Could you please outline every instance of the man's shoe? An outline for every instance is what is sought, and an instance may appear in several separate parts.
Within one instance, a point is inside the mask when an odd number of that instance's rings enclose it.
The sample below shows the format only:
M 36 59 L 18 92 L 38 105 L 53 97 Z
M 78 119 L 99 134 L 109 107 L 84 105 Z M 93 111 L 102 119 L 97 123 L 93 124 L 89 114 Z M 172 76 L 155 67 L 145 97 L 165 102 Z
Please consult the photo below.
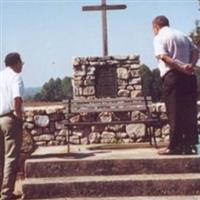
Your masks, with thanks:
M 13 194 L 12 196 L 12 200 L 21 199 L 22 197 L 22 195 L 20 194 Z
M 184 154 L 187 155 L 196 155 L 197 153 L 197 149 L 190 146 L 186 146 L 184 149 Z
M 174 150 L 176 149 L 172 150 L 168 148 L 161 148 L 163 149 L 159 149 L 158 152 L 159 155 L 182 155 L 182 151 L 178 149 Z
M 22 195 L 21 194 L 15 195 L 17 194 L 12 194 L 11 200 L 21 199 L 22 197 Z M 1 196 L 0 194 L 0 198 L 1 200 Z

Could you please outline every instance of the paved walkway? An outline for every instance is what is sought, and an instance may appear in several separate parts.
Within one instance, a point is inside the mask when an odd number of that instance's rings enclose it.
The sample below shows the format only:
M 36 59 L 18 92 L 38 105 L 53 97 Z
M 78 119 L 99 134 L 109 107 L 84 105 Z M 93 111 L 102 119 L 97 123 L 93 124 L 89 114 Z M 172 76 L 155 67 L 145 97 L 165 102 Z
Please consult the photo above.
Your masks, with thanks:
M 136 159 L 141 158 L 146 159 L 159 158 L 192 157 L 197 157 L 200 155 L 158 155 L 157 151 L 158 151 L 156 148 L 152 147 L 147 143 L 141 143 L 137 144 L 122 144 L 124 145 L 119 144 L 91 145 L 75 145 L 71 146 L 70 151 L 70 153 L 67 152 L 67 146 L 62 146 L 42 147 L 38 148 L 32 155 L 34 156 L 32 157 L 40 157 L 38 158 L 44 157 L 63 156 L 68 156 L 70 160 L 76 158 L 80 155 L 81 160 L 82 159 L 115 159 Z

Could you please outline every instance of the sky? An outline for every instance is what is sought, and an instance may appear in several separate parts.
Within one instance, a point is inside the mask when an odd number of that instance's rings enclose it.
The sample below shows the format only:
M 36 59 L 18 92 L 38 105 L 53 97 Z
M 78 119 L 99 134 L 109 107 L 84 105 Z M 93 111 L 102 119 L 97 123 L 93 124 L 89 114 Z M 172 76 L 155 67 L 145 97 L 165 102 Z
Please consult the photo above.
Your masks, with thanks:
M 101 12 L 97 11 L 83 12 L 81 8 L 86 5 L 97 5 L 101 4 L 101 0 L 0 0 L 0 69 L 4 69 L 4 58 L 10 52 L 19 52 L 25 64 L 23 68 L 22 76 L 26 87 L 40 87 L 51 78 L 63 78 L 66 76 L 72 76 L 73 72 L 72 61 L 73 57 L 102 56 L 102 39 Z M 199 4 L 197 0 L 107 0 L 107 4 L 126 4 L 128 9 L 122 10 L 108 11 L 107 15 L 108 21 L 108 47 L 109 55 L 124 55 L 135 54 L 140 55 L 140 62 L 145 64 L 152 69 L 157 67 L 156 59 L 154 58 L 153 47 L 153 34 L 151 24 L 154 17 L 158 15 L 165 15 L 169 18 L 171 27 L 178 29 L 188 35 L 195 27 L 195 20 L 200 18 Z

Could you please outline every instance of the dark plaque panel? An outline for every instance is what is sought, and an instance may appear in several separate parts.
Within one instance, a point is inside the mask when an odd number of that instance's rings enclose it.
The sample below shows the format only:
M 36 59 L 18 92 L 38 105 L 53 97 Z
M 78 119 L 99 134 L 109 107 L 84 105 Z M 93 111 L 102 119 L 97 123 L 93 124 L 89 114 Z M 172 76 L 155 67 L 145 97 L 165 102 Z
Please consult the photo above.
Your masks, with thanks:
M 96 68 L 96 75 L 95 73 L 96 81 L 96 96 L 97 98 L 106 97 L 117 97 L 117 76 L 116 67 L 106 66 L 101 66 Z

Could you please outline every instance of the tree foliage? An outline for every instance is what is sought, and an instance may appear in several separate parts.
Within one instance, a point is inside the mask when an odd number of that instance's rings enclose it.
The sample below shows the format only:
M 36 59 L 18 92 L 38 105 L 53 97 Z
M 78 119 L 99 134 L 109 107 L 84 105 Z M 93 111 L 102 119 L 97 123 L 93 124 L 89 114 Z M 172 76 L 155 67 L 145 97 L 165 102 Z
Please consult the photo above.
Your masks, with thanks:
M 140 74 L 142 78 L 142 84 L 143 94 L 147 96 L 151 96 L 153 101 L 156 102 L 161 100 L 162 94 L 162 84 L 160 76 L 160 73 L 158 69 L 154 69 L 152 72 L 149 68 L 149 67 L 144 64 L 140 66 Z
M 197 67 L 196 73 L 197 81 L 197 89 L 198 99 L 200 99 L 200 67 Z
M 147 96 L 151 96 L 152 89 L 153 75 L 150 69 L 144 64 L 143 63 L 140 67 L 140 74 L 142 78 L 142 87 L 143 93 Z
M 145 65 L 141 65 L 140 70 L 142 78 L 142 83 L 143 91 L 144 95 L 149 96 L 151 96 L 153 101 L 155 102 L 159 102 L 162 101 L 162 81 L 160 75 L 159 69 L 157 68 L 152 71 Z M 198 99 L 200 99 L 200 67 L 197 67 L 196 71 L 197 83 L 197 89 Z
M 35 95 L 34 100 L 47 101 L 60 101 L 64 99 L 68 98 L 72 96 L 72 86 L 71 79 L 70 77 L 66 77 L 62 80 L 59 78 L 55 79 L 55 80 L 52 78 L 47 82 L 43 85 L 41 91 Z
M 200 48 L 200 20 L 196 20 L 195 25 L 195 29 L 194 30 L 190 35 L 190 36 L 192 39 L 192 40 L 194 43 L 195 44 Z
M 190 34 L 190 36 L 195 44 L 200 48 L 200 19 L 199 19 L 195 21 L 195 27 L 194 31 Z M 200 10 L 200 0 L 198 0 L 199 4 L 199 12 Z
M 160 76 L 160 72 L 158 68 L 155 69 L 154 68 L 152 72 L 153 76 L 152 91 L 152 100 L 155 102 L 161 101 L 162 97 L 162 81 Z

